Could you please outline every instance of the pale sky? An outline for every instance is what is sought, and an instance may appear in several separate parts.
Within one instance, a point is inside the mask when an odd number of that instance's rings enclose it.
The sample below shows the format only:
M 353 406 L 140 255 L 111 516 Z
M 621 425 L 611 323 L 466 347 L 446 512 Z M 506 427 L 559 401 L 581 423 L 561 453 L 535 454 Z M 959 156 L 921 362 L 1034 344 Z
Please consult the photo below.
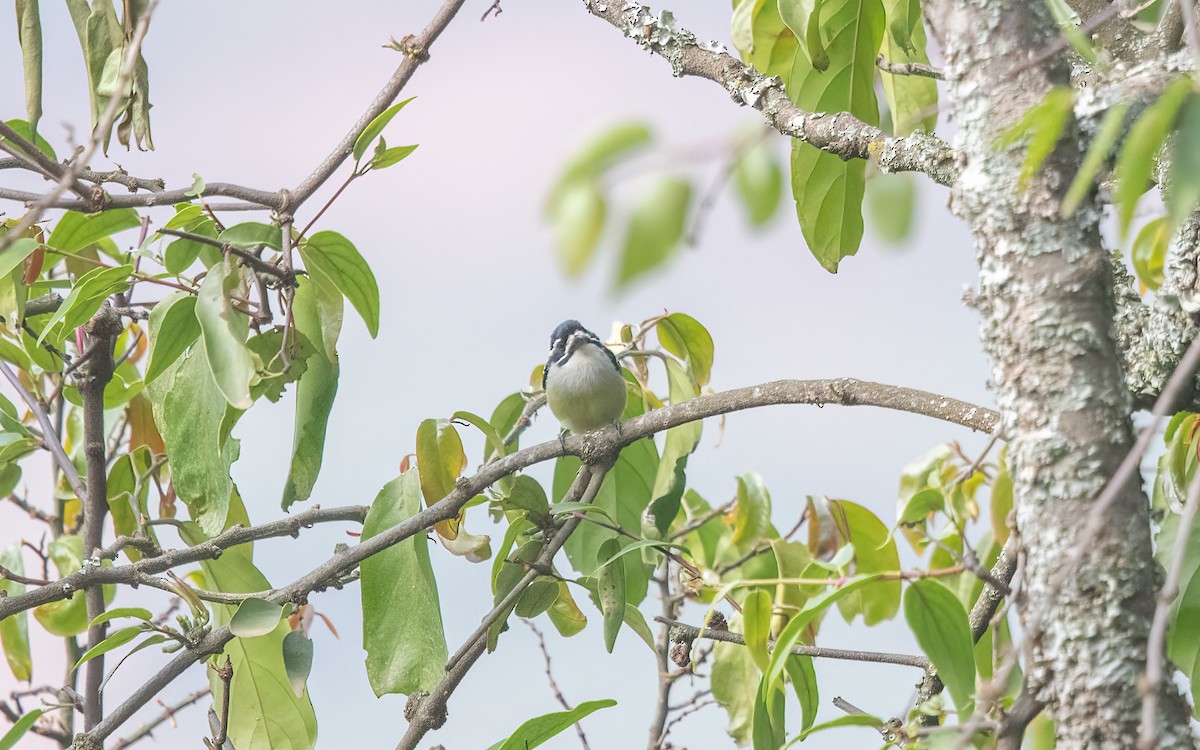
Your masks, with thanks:
M 642 119 L 651 124 L 666 155 L 711 148 L 762 120 L 709 81 L 673 78 L 665 61 L 651 57 L 576 3 L 503 3 L 503 15 L 478 21 L 491 0 L 476 0 L 463 10 L 402 94 L 416 97 L 387 130 L 389 144 L 420 143 L 417 153 L 397 167 L 358 181 L 319 224 L 354 240 L 378 277 L 383 303 L 379 338 L 373 342 L 349 308 L 340 345 L 342 376 L 314 502 L 327 506 L 369 502 L 412 448 L 418 422 L 464 409 L 486 415 L 544 359 L 549 331 L 567 317 L 605 333 L 613 320 L 637 321 L 666 309 L 690 313 L 708 327 L 717 345 L 712 387 L 722 390 L 782 378 L 855 377 L 920 388 L 990 406 L 975 314 L 960 300 L 976 269 L 969 234 L 946 210 L 945 190 L 922 183 L 915 234 L 904 248 L 887 247 L 869 230 L 859 254 L 831 276 L 807 253 L 789 203 L 768 232 L 752 234 L 728 191 L 716 202 L 699 246 L 682 251 L 668 269 L 619 296 L 609 290 L 619 231 L 608 236 L 599 262 L 580 283 L 565 280 L 554 261 L 551 233 L 540 217 L 545 194 L 563 163 L 592 135 L 617 120 Z M 155 152 L 127 154 L 114 144 L 110 157 L 141 177 L 162 176 L 171 187 L 190 184 L 192 174 L 271 190 L 298 183 L 349 128 L 400 60 L 381 44 L 423 28 L 439 3 L 210 2 L 162 2 L 147 39 Z M 899 471 L 940 442 L 958 438 L 970 452 L 985 442 L 967 430 L 910 415 L 860 408 L 777 407 L 729 417 L 719 449 L 713 422 L 689 466 L 689 484 L 716 505 L 732 496 L 738 473 L 761 472 L 774 499 L 776 525 L 790 529 L 810 493 L 854 500 L 893 522 Z M 403 696 L 373 697 L 363 668 L 357 588 L 312 597 L 342 632 L 338 641 L 317 627 L 311 691 L 323 748 L 355 738 L 361 747 L 392 747 L 403 733 Z M 585 603 L 592 624 L 572 640 L 550 636 L 556 678 L 570 702 L 613 697 L 620 705 L 583 722 L 594 749 L 644 746 L 656 688 L 654 658 L 630 632 L 621 633 L 614 655 L 604 653 L 597 614 Z M 422 743 L 460 750 L 488 747 L 529 717 L 557 709 L 532 635 L 518 623 L 471 672 L 450 702 L 450 722 Z M 292 439 L 292 402 L 257 404 L 236 427 L 243 449 L 233 473 L 255 523 L 276 518 Z M 88 127 L 85 77 L 74 31 L 62 4 L 44 3 L 46 112 L 40 130 L 65 154 L 69 126 L 78 138 Z M 836 695 L 885 717 L 906 711 L 919 675 L 903 667 L 818 662 L 822 720 L 840 715 L 828 702 Z M 491 606 L 488 565 L 473 565 L 432 547 L 452 652 Z M 276 586 L 323 561 L 345 536 L 340 526 L 257 544 L 256 561 Z M 916 652 L 903 624 L 849 628 L 831 613 L 817 645 Z M 0 66 L 10 71 L 0 95 L 4 118 L 24 117 L 12 5 L 0 9 Z M 672 8 L 681 26 L 728 45 L 729 3 L 684 1 Z M 714 706 L 688 719 L 671 734 L 672 743 L 693 749 L 723 747 L 725 714 Z M 199 745 L 205 709 L 195 706 L 156 736 L 164 747 Z M 148 649 L 127 663 L 105 692 L 110 707 L 163 658 Z M 62 672 L 59 643 L 38 638 L 34 683 L 57 682 Z M 816 736 L 805 745 L 817 749 L 878 741 L 870 730 L 852 728 Z M 651 160 L 682 168 L 705 190 L 719 162 Z M 19 510 L 0 504 L 1 542 L 27 527 Z M 169 703 L 204 683 L 197 666 L 161 696 Z M 124 592 L 116 603 L 161 606 L 160 592 Z M 614 185 L 616 214 L 636 198 L 640 182 Z M 527 442 L 552 439 L 558 427 L 547 413 L 528 434 Z M 569 730 L 545 748 L 579 747 Z M 331 189 L 312 199 L 299 219 L 306 222 Z M 503 535 L 476 517 L 471 531 Z M 479 462 L 480 442 L 470 435 L 471 464 Z M 116 735 L 124 736 L 152 711 L 148 708 Z M 12 675 L 0 668 L 0 691 L 8 693 Z M 675 701 L 693 692 L 681 681 Z M 548 482 L 549 465 L 533 473 Z

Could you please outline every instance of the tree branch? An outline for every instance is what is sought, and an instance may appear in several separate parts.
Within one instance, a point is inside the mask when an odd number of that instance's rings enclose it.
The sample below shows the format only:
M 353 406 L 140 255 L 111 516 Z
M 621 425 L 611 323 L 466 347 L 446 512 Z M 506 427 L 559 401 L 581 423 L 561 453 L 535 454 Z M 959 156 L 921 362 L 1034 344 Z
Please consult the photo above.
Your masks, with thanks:
M 0 371 L 21 397 L 35 417 L 42 431 L 43 439 L 56 464 L 66 477 L 72 489 L 81 500 L 87 497 L 83 483 L 73 463 L 66 454 L 60 438 L 43 406 L 26 389 L 6 362 L 0 361 Z M 5 616 L 0 613 L 0 620 Z
M 694 35 L 653 14 L 648 7 L 635 3 L 587 0 L 585 4 L 589 12 L 620 29 L 640 46 L 667 59 L 671 64 L 674 75 L 706 78 L 722 85 L 737 103 L 748 105 L 761 112 L 770 126 L 784 135 L 807 142 L 821 150 L 835 154 L 845 160 L 856 158 L 874 160 L 883 172 L 921 171 L 940 184 L 949 185 L 956 181 L 958 168 L 950 145 L 932 135 L 917 133 L 905 138 L 895 138 L 847 113 L 813 113 L 801 109 L 792 102 L 778 79 L 767 77 L 726 52 L 718 52 L 701 46 Z
M 821 648 L 813 646 L 799 645 L 793 648 L 791 653 L 803 656 L 907 666 L 929 671 L 931 667 L 929 660 L 923 656 L 892 653 Z M 698 627 L 656 615 L 655 620 L 670 627 L 672 641 L 705 639 L 745 646 L 745 637 L 732 631 Z
M 234 526 L 209 540 L 194 546 L 176 550 L 169 550 L 156 557 L 149 557 L 132 564 L 110 567 L 89 567 L 42 587 L 28 591 L 24 594 L 0 598 L 0 619 L 45 603 L 69 598 L 80 589 L 97 584 L 140 584 L 139 575 L 154 575 L 185 564 L 217 558 L 226 550 L 247 543 L 264 539 L 285 536 L 297 537 L 302 529 L 317 523 L 347 521 L 362 523 L 368 510 L 367 506 L 356 505 L 325 509 L 316 506 L 290 517 L 254 527 Z M 114 559 L 124 546 L 113 544 L 103 550 L 99 559 Z
M 446 497 L 398 525 L 334 556 L 303 578 L 279 591 L 302 596 L 311 582 L 331 580 L 367 558 L 443 520 L 456 517 L 463 504 L 502 477 L 529 466 L 565 455 L 574 455 L 595 464 L 604 456 L 614 455 L 626 445 L 672 427 L 715 416 L 765 406 L 791 404 L 860 406 L 867 405 L 915 413 L 992 434 L 998 426 L 998 413 L 984 407 L 919 390 L 845 378 L 827 380 L 783 380 L 701 396 L 679 404 L 652 411 L 623 423 L 619 432 L 613 428 L 565 439 L 565 445 L 556 440 L 528 447 L 487 464 Z M 294 533 L 298 521 L 316 509 L 260 527 L 236 527 L 194 547 L 165 552 L 162 556 L 123 566 L 82 570 L 52 584 L 0 600 L 0 618 L 44 603 L 69 598 L 78 588 L 105 583 L 133 583 L 134 571 L 156 574 L 177 566 L 219 556 L 225 548 L 262 538 Z M 365 512 L 364 506 L 352 506 L 319 513 Z
M 85 570 L 92 565 L 99 566 L 99 560 L 93 558 L 102 547 L 103 521 L 108 509 L 106 444 L 107 438 L 104 422 L 104 392 L 114 373 L 113 349 L 117 338 L 123 330 L 120 320 L 107 301 L 85 327 L 89 342 L 89 357 L 86 370 L 79 379 L 78 388 L 83 400 L 84 440 L 87 484 L 83 526 L 83 553 Z M 85 731 L 94 727 L 103 717 L 101 688 L 104 680 L 104 656 L 98 655 L 87 662 L 84 677 L 84 705 Z M 90 622 L 103 613 L 105 605 L 102 587 L 94 586 L 86 590 L 87 617 Z M 95 648 L 106 637 L 107 623 L 89 626 L 87 633 L 87 649 Z

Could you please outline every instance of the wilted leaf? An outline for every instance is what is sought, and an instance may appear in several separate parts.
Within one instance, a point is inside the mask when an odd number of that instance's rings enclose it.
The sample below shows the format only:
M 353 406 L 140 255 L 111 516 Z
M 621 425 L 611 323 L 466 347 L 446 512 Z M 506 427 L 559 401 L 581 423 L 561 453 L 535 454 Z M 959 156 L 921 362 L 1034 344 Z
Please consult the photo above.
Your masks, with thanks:
M 242 601 L 230 619 L 229 626 L 232 633 L 236 636 L 244 638 L 252 638 L 265 635 L 274 631 L 283 614 L 283 608 L 278 604 L 259 598 L 249 598 Z
M 283 659 L 286 673 L 294 694 L 298 697 L 302 695 L 305 689 L 307 679 L 311 671 L 313 652 L 313 643 L 301 630 L 293 630 L 284 637 L 282 644 Z

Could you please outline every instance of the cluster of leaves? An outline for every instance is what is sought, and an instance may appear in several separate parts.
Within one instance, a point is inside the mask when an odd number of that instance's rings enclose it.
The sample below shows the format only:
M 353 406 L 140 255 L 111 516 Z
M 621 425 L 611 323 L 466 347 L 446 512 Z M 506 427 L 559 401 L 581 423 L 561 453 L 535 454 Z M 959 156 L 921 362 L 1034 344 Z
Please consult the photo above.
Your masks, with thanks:
M 283 510 L 310 497 L 321 467 L 326 428 L 338 385 L 338 343 L 346 301 L 355 309 L 374 338 L 379 328 L 380 295 L 373 273 L 350 239 L 328 229 L 305 237 L 292 230 L 286 252 L 282 227 L 251 221 L 225 226 L 203 204 L 203 180 L 196 180 L 196 203 L 179 204 L 163 229 L 184 232 L 180 237 L 149 231 L 149 219 L 128 208 L 87 215 L 68 210 L 48 231 L 36 226 L 0 252 L 0 356 L 32 398 L 58 412 L 65 452 L 81 475 L 86 473 L 80 392 L 73 372 L 87 371 L 84 326 L 107 303 L 130 319 L 116 343 L 117 368 L 104 393 L 105 422 L 111 426 L 107 502 L 114 535 L 143 536 L 158 545 L 157 519 L 174 523 L 186 544 L 198 544 L 237 524 L 250 525 L 249 515 L 230 473 L 240 449 L 232 432 L 243 413 L 261 400 L 278 401 L 290 385 L 295 391 L 295 429 L 290 467 L 279 498 Z M 169 585 L 190 607 L 171 627 L 152 624 L 144 610 L 113 610 L 104 618 L 135 617 L 143 624 L 117 629 L 81 659 L 80 664 L 144 636 L 123 658 L 154 644 L 169 652 L 195 642 L 210 626 L 229 623 L 237 637 L 226 649 L 234 669 L 229 736 L 237 748 L 313 746 L 317 724 L 304 685 L 312 648 L 305 634 L 312 615 L 300 610 L 287 619 L 279 606 L 251 597 L 243 607 L 205 605 L 198 590 L 242 595 L 272 588 L 252 561 L 252 544 L 237 547 Z M 43 553 L 62 577 L 84 567 L 81 502 L 61 471 L 56 489 L 58 528 Z M 21 482 L 21 460 L 41 446 L 40 434 L 25 426 L 35 418 L 0 396 L 0 494 L 11 495 Z M 416 146 L 387 147 L 381 131 L 407 101 L 388 109 L 366 129 L 354 147 L 356 176 L 397 164 Z M 33 618 L 53 636 L 74 637 L 89 627 L 83 595 L 35 607 Z M 26 612 L 0 621 L 0 640 L 16 678 L 30 681 L 33 669 Z M 19 542 L 3 551 L 1 564 L 20 574 L 24 568 Z M 115 237 L 140 226 L 142 239 L 124 251 Z M 20 593 L 25 585 L 4 579 L 0 591 Z M 29 122 L 11 121 L 17 132 L 33 134 Z M 179 502 L 186 506 L 189 521 L 175 521 Z M 292 271 L 292 249 L 303 263 L 303 270 Z M 132 562 L 142 557 L 137 548 L 123 551 Z M 277 322 L 271 308 L 272 294 L 282 315 Z M 49 144 L 39 137 L 35 141 L 53 159 Z
M 893 63 L 929 63 L 919 0 L 740 0 L 733 5 L 732 39 L 744 60 L 766 76 L 779 76 L 795 105 L 812 112 L 848 112 L 872 126 L 880 123 L 880 106 L 874 89 L 877 77 L 883 86 L 893 134 L 905 136 L 918 129 L 931 132 L 938 118 L 936 81 L 926 77 L 897 75 L 877 69 L 878 54 Z M 825 269 L 835 273 L 841 260 L 857 252 L 863 235 L 862 207 L 867 180 L 867 164 L 861 160 L 846 160 L 799 141 L 792 141 L 791 182 L 799 224 L 811 252 Z M 888 229 L 905 222 L 911 211 L 881 217 Z
M 86 68 L 93 127 L 113 97 L 120 97 L 119 116 L 116 129 L 119 142 L 128 149 L 133 142 L 140 149 L 153 149 L 149 115 L 150 109 L 148 67 L 140 52 L 128 85 L 121 91 L 117 90 L 122 62 L 136 26 L 146 11 L 148 3 L 144 0 L 120 3 L 124 17 L 120 18 L 111 0 L 73 0 L 67 0 L 67 6 L 78 37 Z M 38 0 L 16 0 L 17 25 L 24 66 L 25 98 L 29 135 L 35 135 L 42 112 L 42 32 Z M 107 140 L 102 146 L 107 150 Z
M 558 258 L 564 271 L 572 277 L 581 274 L 592 261 L 609 222 L 610 184 L 618 168 L 634 166 L 630 162 L 654 143 L 650 129 L 643 123 L 626 123 L 614 126 L 594 138 L 569 161 L 547 197 L 545 213 L 553 228 Z M 655 177 L 629 213 L 614 284 L 618 290 L 666 264 L 687 239 L 688 227 L 702 207 L 697 206 L 697 188 L 686 174 L 674 173 Z M 731 152 L 733 184 L 752 228 L 765 226 L 776 213 L 782 190 L 782 171 L 768 145 L 757 133 L 735 140 Z
M 690 548 L 716 551 L 717 559 L 696 559 L 713 594 L 700 590 L 700 601 L 711 601 L 744 589 L 743 614 L 730 624 L 744 633 L 747 648 L 723 643 L 716 645 L 712 674 L 713 695 L 728 710 L 730 736 L 759 750 L 784 746 L 785 683 L 791 684 L 801 711 L 801 731 L 792 741 L 803 739 L 815 732 L 840 726 L 863 725 L 879 728 L 888 742 L 902 743 L 915 736 L 921 714 L 943 715 L 948 712 L 940 695 L 914 710 L 906 722 L 856 714 L 814 725 L 819 693 L 817 674 L 810 658 L 789 653 L 797 645 L 812 645 L 828 609 L 834 604 L 847 623 L 860 617 L 867 626 L 890 620 L 903 610 L 907 624 L 948 688 L 961 722 L 972 714 L 977 679 L 991 680 L 1011 641 L 1006 620 L 990 627 L 976 645 L 967 616 L 984 584 L 963 562 L 973 559 L 985 569 L 995 562 L 1008 528 L 1003 519 L 1011 503 L 1011 483 L 1002 463 L 967 470 L 968 461 L 952 446 L 940 446 L 902 474 L 896 524 L 891 529 L 868 509 L 851 501 L 809 496 L 806 509 L 807 543 L 782 538 L 769 526 L 759 530 L 748 548 L 761 552 L 746 562 L 721 562 L 738 553 L 738 522 L 711 521 L 684 539 Z M 979 490 L 990 487 L 996 533 L 985 531 L 972 550 L 964 531 L 979 515 Z M 901 572 L 895 535 L 900 532 L 919 555 L 928 556 L 925 571 Z M 747 494 L 753 478 L 741 477 L 735 510 L 740 514 L 747 497 L 769 497 L 763 488 Z M 1020 677 L 1006 673 L 1003 703 L 1010 706 L 1020 688 Z M 698 506 L 688 514 L 702 517 L 708 506 Z M 713 534 L 705 543 L 692 535 Z M 946 731 L 957 739 L 959 730 L 949 727 Z

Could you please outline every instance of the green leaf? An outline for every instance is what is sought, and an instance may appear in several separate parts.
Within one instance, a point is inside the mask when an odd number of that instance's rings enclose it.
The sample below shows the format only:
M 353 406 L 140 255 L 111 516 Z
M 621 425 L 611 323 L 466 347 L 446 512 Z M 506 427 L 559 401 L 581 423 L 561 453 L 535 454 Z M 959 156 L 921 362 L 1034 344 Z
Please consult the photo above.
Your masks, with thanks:
M 933 663 L 954 701 L 961 717 L 971 716 L 975 686 L 975 665 L 972 634 L 965 610 L 955 595 L 935 580 L 923 579 L 911 582 L 904 596 L 905 617 L 919 645 Z
M 912 225 L 916 207 L 916 187 L 911 175 L 878 173 L 872 176 L 867 182 L 865 197 L 865 207 L 871 219 L 871 226 L 875 233 L 886 242 L 892 244 L 901 244 L 911 236 Z
M 85 324 L 98 311 L 109 296 L 127 290 L 129 285 L 129 277 L 132 272 L 132 266 L 125 265 L 114 267 L 103 267 L 94 269 L 78 279 L 70 293 L 46 324 L 37 340 L 39 345 L 48 339 L 51 344 L 61 344 L 74 329 Z
M 760 679 L 760 673 L 747 649 L 743 646 L 729 643 L 717 642 L 714 647 L 714 656 L 711 677 L 711 688 L 714 699 L 725 709 L 728 719 L 726 730 L 738 745 L 750 743 L 751 737 L 754 704 Z M 730 622 L 731 629 L 738 629 L 741 616 L 737 615 Z
M 283 608 L 278 604 L 259 598 L 248 598 L 241 602 L 229 622 L 230 630 L 235 636 L 246 638 L 254 638 L 272 633 L 276 628 L 283 614 Z
M 1200 95 L 1193 92 L 1185 99 L 1178 117 L 1178 130 L 1173 147 L 1166 202 L 1174 225 L 1181 225 L 1200 201 Z
M 759 140 L 749 147 L 735 164 L 733 172 L 733 186 L 736 194 L 740 200 L 750 224 L 756 228 L 764 226 L 776 213 L 782 196 L 783 174 L 772 149 L 773 142 Z
M 678 549 L 690 555 L 689 551 L 685 545 L 652 539 L 640 539 L 642 540 L 631 541 L 622 547 L 598 566 L 595 572 L 598 572 L 609 565 L 627 554 L 644 549 L 666 550 L 673 549 Z
M 617 278 L 617 288 L 627 287 L 629 283 L 664 264 L 683 239 L 692 192 L 691 183 L 678 177 L 665 177 L 658 181 L 633 209 L 621 256 Z
M 328 422 L 337 391 L 341 364 L 322 356 L 311 356 L 306 361 L 306 367 L 296 386 L 296 411 L 291 462 L 281 501 L 282 509 L 287 510 L 294 502 L 306 500 L 310 497 L 321 469 Z M 301 279 L 294 295 L 293 312 L 297 332 L 315 343 L 321 340 L 328 308 L 321 306 L 319 284 Z
M 802 730 L 806 730 L 813 725 L 819 705 L 819 694 L 814 665 L 811 657 L 794 655 L 786 661 L 785 669 L 801 707 L 802 719 Z
M 378 335 L 380 311 L 380 299 L 378 286 L 374 275 L 366 262 L 351 242 L 339 233 L 331 231 L 321 231 L 300 244 L 298 249 L 306 268 L 311 271 L 316 270 L 322 274 L 338 289 L 360 314 L 372 338 Z
M 598 515 L 610 522 L 616 522 L 606 509 L 595 505 L 577 502 L 560 502 L 554 504 L 549 510 L 551 515 L 571 514 L 578 513 Z
M 1093 66 L 1098 63 L 1098 58 L 1091 44 L 1088 33 L 1081 28 L 1081 18 L 1065 0 L 1046 0 L 1046 4 L 1064 37 L 1072 47 L 1074 51 L 1088 63 Z
M 907 136 L 917 129 L 932 133 L 936 125 L 938 102 L 936 80 L 924 76 L 896 75 L 886 71 L 880 71 L 880 78 L 892 120 L 892 133 L 897 136 Z M 928 65 L 930 61 L 926 49 L 926 37 L 919 0 L 884 0 L 887 23 L 887 32 L 882 39 L 880 53 L 891 63 L 915 63 Z
M 196 298 L 187 292 L 179 291 L 170 294 L 157 303 L 151 311 L 149 321 L 149 359 L 143 381 L 148 385 L 156 379 L 174 363 L 200 335 L 200 325 L 195 314 Z
M 1113 203 L 1117 210 L 1121 238 L 1125 238 L 1131 225 L 1138 201 L 1149 185 L 1155 158 L 1170 132 L 1182 105 L 1191 92 L 1194 84 L 1190 76 L 1183 76 L 1169 84 L 1159 99 L 1147 108 L 1132 126 L 1117 159 L 1115 170 L 1117 182 L 1113 197 Z
M 642 513 L 648 505 L 658 462 L 657 450 L 652 442 L 643 440 L 628 446 L 622 450 L 615 465 L 605 477 L 594 503 L 605 510 L 621 527 L 634 533 L 640 533 Z M 598 565 L 600 545 L 606 540 L 616 536 L 615 532 L 595 524 L 583 523 L 568 539 L 564 547 L 572 567 L 582 575 L 591 575 Z M 636 605 L 644 598 L 647 590 L 648 574 L 639 556 L 629 555 L 624 558 L 627 601 Z M 572 457 L 563 457 L 556 462 L 553 489 L 554 498 L 563 498 L 580 466 L 579 460 Z
M 145 631 L 140 626 L 129 626 L 115 631 L 95 646 L 86 651 L 73 666 L 72 670 L 78 669 L 80 665 L 91 659 L 109 652 L 129 642 Z
M 1073 94 L 1069 87 L 1054 87 L 1047 92 L 1040 102 L 1029 110 L 998 138 L 998 147 L 1008 147 L 1025 137 L 1028 141 L 1027 151 L 1018 178 L 1018 187 L 1022 190 L 1027 189 L 1034 176 L 1054 150 L 1072 116 Z
M 827 50 L 831 63 L 824 72 L 814 67 L 804 55 L 795 54 L 787 84 L 788 94 L 799 107 L 812 112 L 848 112 L 870 125 L 879 124 L 878 106 L 875 95 L 876 57 L 883 39 L 885 16 L 882 0 L 823 0 L 820 13 L 821 28 L 829 32 Z M 843 161 L 839 156 L 821 151 L 809 144 L 794 139 L 792 146 L 792 189 L 800 225 L 810 251 L 827 271 L 836 272 L 841 259 L 857 253 L 863 233 L 861 209 L 865 184 L 865 162 L 858 160 Z
M 357 138 L 353 147 L 353 155 L 356 163 L 360 161 L 365 152 L 382 132 L 393 117 L 416 97 L 411 97 L 391 106 L 372 120 Z
M 140 219 L 135 209 L 129 208 L 109 210 L 90 215 L 72 211 L 65 212 L 54 228 L 46 242 L 47 246 L 65 254 L 75 254 L 105 238 L 124 230 L 139 226 Z
M 26 116 L 32 133 L 36 133 L 37 124 L 42 115 L 42 33 L 38 0 L 16 0 L 16 20 L 24 72 Z
M 34 618 L 52 635 L 67 637 L 76 635 L 87 629 L 88 621 L 85 597 L 81 591 L 75 591 L 70 598 L 40 605 L 33 610 Z M 51 541 L 46 550 L 60 577 L 75 573 L 83 567 L 83 540 L 79 534 L 66 534 Z M 115 592 L 113 585 L 104 585 L 105 602 L 110 602 Z
M 683 313 L 671 313 L 659 322 L 657 330 L 660 342 L 665 350 L 686 361 L 699 388 L 709 384 L 714 356 L 714 345 L 712 337 L 704 326 L 690 316 Z
M 422 493 L 428 504 L 433 504 L 452 492 L 464 466 L 466 458 L 458 432 L 449 420 L 426 419 L 419 426 L 416 438 L 417 463 Z
M 253 638 L 235 638 L 223 648 L 232 661 L 233 675 L 231 685 L 228 739 L 238 750 L 310 750 L 316 743 L 317 723 L 308 694 L 298 697 L 292 691 L 283 657 L 283 641 L 290 629 L 285 621 L 279 623 L 271 634 Z M 246 556 L 237 553 L 238 547 L 228 551 L 218 559 L 201 562 L 205 587 L 226 593 L 250 593 L 272 589 L 271 584 Z M 201 544 L 207 538 L 196 524 L 186 522 L 180 532 L 187 545 Z M 216 625 L 227 625 L 236 611 L 233 606 L 215 605 L 213 609 Z M 214 670 L 208 670 L 210 686 L 214 695 L 221 695 L 224 688 Z
M 929 514 L 942 511 L 945 507 L 945 500 L 941 490 L 937 488 L 927 488 L 912 495 L 903 506 L 900 512 L 898 523 L 902 525 L 923 524 Z
M 769 660 L 768 645 L 771 630 L 772 606 L 770 594 L 762 590 L 755 590 L 748 593 L 743 603 L 743 615 L 745 644 L 760 671 L 765 671 Z
M 733 541 L 740 549 L 744 550 L 756 545 L 767 532 L 770 527 L 771 499 L 761 476 L 756 473 L 750 472 L 737 477 L 736 505 L 734 510 Z
M 48 141 L 39 133 L 35 133 L 29 122 L 19 119 L 11 119 L 6 122 L 7 125 L 28 141 L 32 143 L 43 153 L 52 159 L 57 161 L 57 157 L 54 150 Z
M 770 685 L 781 679 L 792 650 L 800 642 L 810 623 L 823 614 L 827 607 L 878 578 L 878 574 L 853 576 L 838 587 L 812 598 L 804 608 L 794 615 L 778 636 L 762 679 L 763 684 Z
M 437 586 L 429 559 L 428 544 L 424 536 L 419 534 L 362 561 L 361 570 L 363 621 L 363 646 L 367 653 L 366 661 L 368 677 L 376 695 L 429 691 L 441 681 L 448 653 L 443 627 Z M 420 482 L 416 471 L 408 471 L 383 487 L 373 503 L 364 524 L 362 540 L 366 540 L 416 514 L 421 508 Z
M 830 504 L 841 537 L 852 545 L 854 553 L 854 573 L 861 574 L 898 571 L 900 567 L 897 547 L 886 525 L 867 508 L 847 500 L 834 500 Z M 843 616 L 848 622 L 861 613 L 866 625 L 870 626 L 892 618 L 900 610 L 901 584 L 899 580 L 881 580 L 870 584 L 841 600 L 838 605 Z
M 632 630 L 645 643 L 652 654 L 657 654 L 657 648 L 654 635 L 651 631 L 648 624 L 640 610 L 634 605 L 626 603 L 624 607 L 623 620 L 624 624 Z
M 174 363 L 148 387 L 155 423 L 163 439 L 170 462 L 172 484 L 178 496 L 188 507 L 192 518 L 210 535 L 218 534 L 224 527 L 233 485 L 229 472 L 239 453 L 239 440 L 228 436 L 233 422 L 226 422 L 228 408 L 223 395 L 216 385 L 203 346 L 197 346 Z M 237 411 L 231 414 L 236 421 Z
M 218 263 L 210 269 L 200 286 L 195 306 L 195 315 L 201 330 L 201 337 L 214 380 L 226 400 L 235 409 L 245 410 L 251 406 L 250 383 L 258 368 L 245 343 L 249 321 L 247 316 L 233 308 L 230 296 L 241 285 L 240 272 L 228 267 L 226 263 Z
M 478 415 L 465 411 L 456 411 L 451 417 L 452 421 L 463 420 L 474 426 L 483 433 L 489 444 L 487 449 L 489 453 L 493 450 L 503 455 L 504 449 L 502 436 L 492 424 Z
M 667 533 L 679 511 L 686 482 L 685 469 L 689 455 L 694 452 L 701 438 L 702 422 L 697 421 L 669 429 L 666 434 L 663 451 L 656 475 L 649 512 L 653 517 L 656 529 L 660 536 Z M 682 403 L 699 395 L 699 390 L 691 374 L 676 360 L 666 359 L 666 364 L 671 404 Z
M 557 213 L 559 203 L 570 188 L 580 182 L 592 182 L 615 164 L 650 143 L 652 136 L 647 127 L 638 121 L 615 125 L 594 139 L 570 161 L 548 196 L 547 207 L 549 215 Z
M 615 538 L 609 538 L 602 543 L 599 549 L 598 561 L 601 565 L 597 571 L 597 592 L 603 619 L 603 634 L 607 652 L 612 653 L 616 638 L 624 618 L 624 609 L 626 597 L 625 567 L 616 565 L 606 565 L 621 551 L 620 542 Z
M 1139 280 L 1149 289 L 1156 290 L 1160 287 L 1164 279 L 1164 270 L 1165 258 L 1168 251 L 1172 233 L 1172 226 L 1166 216 L 1150 220 L 1140 229 L 1133 242 L 1130 255 L 1134 270 Z
M 413 145 L 401 146 L 387 148 L 381 152 L 374 155 L 367 165 L 373 170 L 379 170 L 387 168 L 396 164 L 404 159 L 418 148 L 418 143 Z
M 492 745 L 488 750 L 532 750 L 575 724 L 585 717 L 598 710 L 617 705 L 615 700 L 606 699 L 580 703 L 572 710 L 546 714 L 526 721 L 507 739 Z
M 18 741 L 28 732 L 47 709 L 38 708 L 31 711 L 20 717 L 4 735 L 0 740 L 0 750 L 10 750 L 15 747 Z
M 311 671 L 313 655 L 313 642 L 300 630 L 294 630 L 286 634 L 282 643 L 282 651 L 285 670 L 290 684 L 294 693 L 297 697 L 303 695 L 308 677 Z
M 245 251 L 254 251 L 264 246 L 280 252 L 282 248 L 282 236 L 280 228 L 272 225 L 259 222 L 244 222 L 229 227 L 222 231 L 217 237 L 219 241 Z
M 40 245 L 36 240 L 26 237 L 16 239 L 9 247 L 0 252 L 0 277 L 6 277 L 19 267 Z
M 543 576 L 534 580 L 518 598 L 514 612 L 518 617 L 533 618 L 548 610 L 558 598 L 559 592 L 558 581 L 547 576 Z
M 7 663 L 15 679 L 19 681 L 30 682 L 32 674 L 32 661 L 28 630 L 28 612 L 22 611 L 0 620 L 0 643 L 3 647 Z M 20 542 L 15 542 L 0 552 L 0 564 L 19 575 L 25 574 Z M 0 581 L 0 590 L 9 596 L 23 594 L 26 588 L 25 584 L 4 579 Z
M 114 608 L 102 613 L 96 617 L 89 623 L 89 627 L 93 626 L 116 619 L 130 617 L 145 621 L 149 621 L 153 619 L 153 615 L 148 609 L 137 607 Z
M 558 581 L 559 595 L 547 613 L 549 618 L 562 637 L 571 637 L 582 631 L 586 626 L 587 621 L 586 617 L 575 602 L 566 583 Z
M 1110 108 L 1105 114 L 1098 127 L 1081 165 L 1063 199 L 1060 209 L 1060 215 L 1064 218 L 1071 215 L 1091 190 L 1096 176 L 1108 161 L 1114 146 L 1123 128 L 1125 117 L 1130 105 L 1126 103 L 1119 103 Z
M 877 717 L 865 714 L 849 714 L 808 728 L 786 746 L 790 747 L 797 742 L 802 741 L 819 732 L 834 728 L 852 726 L 857 726 L 877 728 L 885 726 L 885 722 Z
M 575 181 L 563 187 L 555 202 L 555 207 L 550 217 L 554 232 L 559 261 L 567 276 L 577 276 L 587 267 L 593 256 L 603 231 L 607 212 L 606 201 L 597 184 L 592 181 Z

